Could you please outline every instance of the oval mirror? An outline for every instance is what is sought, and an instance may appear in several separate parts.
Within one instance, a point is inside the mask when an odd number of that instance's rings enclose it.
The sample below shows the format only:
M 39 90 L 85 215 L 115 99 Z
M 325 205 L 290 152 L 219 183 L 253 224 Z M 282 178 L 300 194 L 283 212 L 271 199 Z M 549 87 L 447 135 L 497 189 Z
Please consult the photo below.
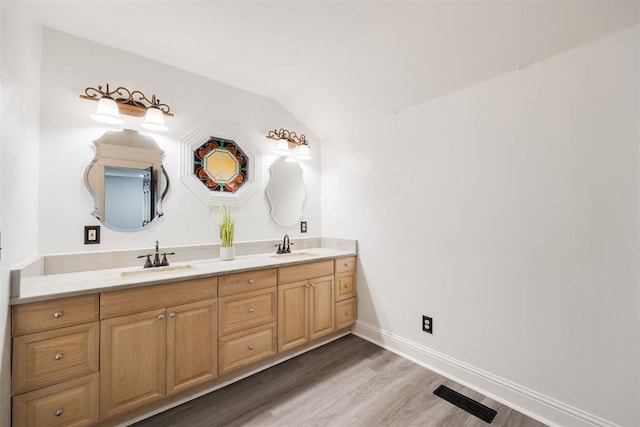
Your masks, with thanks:
M 91 214 L 99 219 L 106 227 L 118 231 L 135 231 L 143 229 L 154 223 L 162 214 L 162 203 L 168 191 L 169 185 L 169 178 L 162 164 L 164 153 L 152 138 L 132 130 L 125 129 L 121 131 L 109 131 L 94 142 L 96 149 L 95 157 L 85 170 L 85 183 L 94 200 L 94 210 Z
M 266 195 L 271 207 L 271 216 L 278 225 L 287 227 L 295 225 L 302 217 L 303 212 L 302 210 L 306 196 L 306 189 L 302 177 L 303 170 L 297 162 L 288 162 L 285 157 L 279 157 L 270 167 L 270 177 L 269 182 L 266 187 Z

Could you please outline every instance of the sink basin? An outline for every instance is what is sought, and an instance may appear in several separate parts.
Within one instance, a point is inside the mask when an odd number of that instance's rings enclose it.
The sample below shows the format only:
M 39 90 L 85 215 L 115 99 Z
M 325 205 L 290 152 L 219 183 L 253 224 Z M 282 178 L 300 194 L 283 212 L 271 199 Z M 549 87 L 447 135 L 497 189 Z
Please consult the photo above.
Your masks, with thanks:
M 129 271 L 121 272 L 121 277 L 124 278 L 131 277 L 135 277 L 158 274 L 161 273 L 177 272 L 184 271 L 193 270 L 194 267 L 190 265 L 177 265 L 175 266 L 169 266 L 148 268 L 133 270 Z
M 291 252 L 293 253 L 274 254 L 270 256 L 273 258 L 288 258 L 286 259 L 293 258 L 305 258 L 313 255 L 312 253 L 306 252 Z

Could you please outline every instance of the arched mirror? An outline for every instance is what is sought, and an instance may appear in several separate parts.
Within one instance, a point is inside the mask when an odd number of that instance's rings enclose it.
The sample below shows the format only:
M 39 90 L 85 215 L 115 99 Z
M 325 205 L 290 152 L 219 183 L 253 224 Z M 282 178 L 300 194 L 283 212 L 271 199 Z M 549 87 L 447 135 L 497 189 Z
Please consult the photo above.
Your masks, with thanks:
M 302 210 L 306 196 L 306 189 L 302 177 L 303 170 L 297 162 L 288 162 L 285 157 L 280 157 L 274 161 L 270 168 L 270 178 L 266 188 L 266 195 L 271 207 L 271 215 L 273 219 L 278 225 L 286 227 L 295 225 L 302 217 L 303 212 Z
M 94 200 L 94 210 L 92 214 L 108 228 L 119 231 L 138 231 L 153 224 L 162 215 L 162 203 L 168 191 L 169 185 L 169 178 L 162 164 L 164 153 L 152 138 L 132 130 L 125 129 L 121 131 L 109 131 L 94 142 L 96 149 L 95 157 L 85 170 L 85 183 Z

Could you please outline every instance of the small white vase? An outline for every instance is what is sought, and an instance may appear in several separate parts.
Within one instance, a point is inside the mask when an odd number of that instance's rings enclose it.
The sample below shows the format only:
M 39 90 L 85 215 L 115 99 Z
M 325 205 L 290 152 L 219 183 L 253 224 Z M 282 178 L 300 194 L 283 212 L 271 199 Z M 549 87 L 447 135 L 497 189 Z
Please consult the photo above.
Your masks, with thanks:
M 231 246 L 233 247 L 221 247 L 220 250 L 220 259 L 223 261 L 233 260 L 235 257 L 235 247 Z

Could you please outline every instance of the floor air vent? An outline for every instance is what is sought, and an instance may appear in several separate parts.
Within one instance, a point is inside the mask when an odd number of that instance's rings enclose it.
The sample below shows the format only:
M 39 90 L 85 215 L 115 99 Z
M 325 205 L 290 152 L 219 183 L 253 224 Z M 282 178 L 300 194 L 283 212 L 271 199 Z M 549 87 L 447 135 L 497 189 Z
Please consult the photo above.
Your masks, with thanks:
M 477 402 L 441 384 L 433 393 L 437 396 L 447 401 L 473 415 L 488 423 L 492 422 L 497 413 L 496 411 Z

